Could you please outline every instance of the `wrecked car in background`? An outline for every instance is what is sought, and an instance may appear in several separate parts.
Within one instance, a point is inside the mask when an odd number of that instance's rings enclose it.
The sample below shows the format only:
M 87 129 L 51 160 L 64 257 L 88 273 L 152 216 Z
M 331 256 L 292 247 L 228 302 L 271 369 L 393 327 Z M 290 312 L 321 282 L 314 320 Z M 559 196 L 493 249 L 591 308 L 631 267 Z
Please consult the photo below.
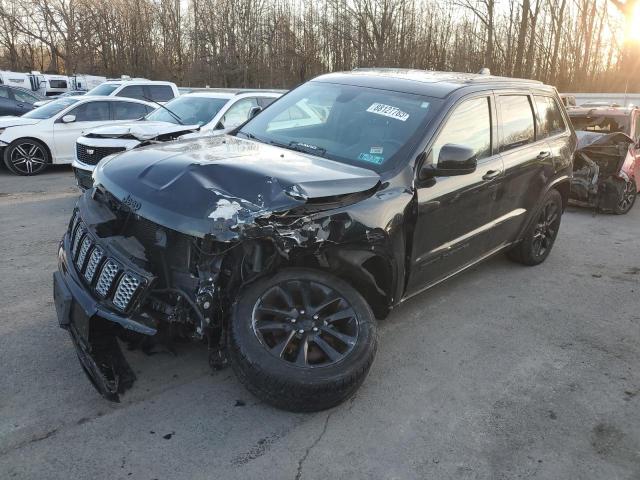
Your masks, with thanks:
M 572 203 L 618 214 L 627 214 L 633 206 L 638 192 L 638 184 L 636 172 L 640 171 L 640 109 L 604 107 L 605 108 L 581 108 L 569 110 L 569 115 L 578 136 L 578 147 L 574 161 L 574 176 L 572 181 L 571 194 Z
M 157 103 L 158 109 L 141 119 L 125 124 L 90 130 L 78 139 L 75 146 L 75 158 L 72 165 L 78 186 L 83 190 L 92 187 L 91 175 L 98 162 L 107 156 L 154 143 L 170 141 L 210 133 L 223 133 L 238 126 L 280 97 L 285 91 L 279 90 L 214 89 L 204 89 L 177 97 L 164 105 Z
M 503 250 L 516 262 L 535 266 L 549 257 L 568 198 L 575 136 L 555 90 L 538 82 L 480 75 L 382 69 L 325 75 L 303 84 L 231 134 L 151 145 L 105 159 L 95 168 L 95 185 L 80 197 L 58 251 L 59 269 L 54 274 L 54 297 L 60 325 L 70 332 L 83 368 L 100 393 L 115 401 L 136 379 L 117 342 L 124 340 L 149 347 L 186 339 L 208 343 L 211 366 L 218 368 L 230 364 L 242 383 L 259 398 L 282 409 L 309 412 L 332 407 L 352 395 L 365 379 L 377 351 L 376 318 L 383 318 L 399 303 Z

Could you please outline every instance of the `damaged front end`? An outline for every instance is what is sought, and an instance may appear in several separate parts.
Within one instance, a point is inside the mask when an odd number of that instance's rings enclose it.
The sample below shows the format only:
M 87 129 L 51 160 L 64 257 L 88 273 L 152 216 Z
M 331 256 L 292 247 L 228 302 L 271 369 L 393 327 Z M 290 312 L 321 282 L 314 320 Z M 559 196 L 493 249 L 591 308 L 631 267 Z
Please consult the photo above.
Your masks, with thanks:
M 325 161 L 231 137 L 210 138 L 192 142 L 178 142 L 122 155 L 139 155 L 134 159 L 116 157 L 101 163 L 96 172 L 96 186 L 81 196 L 59 250 L 59 271 L 54 274 L 54 293 L 60 324 L 70 332 L 83 367 L 100 393 L 109 400 L 118 401 L 120 395 L 133 384 L 135 376 L 120 349 L 119 341 L 148 350 L 159 344 L 171 350 L 172 342 L 188 340 L 208 342 L 212 368 L 221 368 L 227 363 L 225 350 L 228 319 L 239 292 L 257 279 L 272 274 L 283 266 L 311 266 L 342 273 L 356 285 L 365 285 L 378 297 L 380 311 L 392 304 L 389 287 L 398 274 L 396 269 L 379 266 L 381 257 L 391 264 L 405 252 L 394 250 L 397 216 L 413 197 L 402 189 L 376 197 L 381 181 L 375 172 Z M 369 217 L 374 209 L 360 203 L 368 199 L 392 203 L 388 219 Z M 267 172 L 282 171 L 277 177 Z
M 573 178 L 571 182 L 571 191 L 570 200 L 573 204 L 595 208 L 601 211 L 614 211 L 620 200 L 624 195 L 629 179 L 623 168 L 629 154 L 629 147 L 634 141 L 622 132 L 607 134 L 592 132 L 577 131 L 578 144 L 574 159 Z

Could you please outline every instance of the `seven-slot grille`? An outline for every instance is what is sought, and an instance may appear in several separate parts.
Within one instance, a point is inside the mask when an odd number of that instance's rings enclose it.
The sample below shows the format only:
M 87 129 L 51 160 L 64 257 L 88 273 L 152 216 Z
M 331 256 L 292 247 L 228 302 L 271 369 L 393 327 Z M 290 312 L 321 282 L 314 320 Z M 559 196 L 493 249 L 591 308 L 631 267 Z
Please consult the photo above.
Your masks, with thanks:
M 123 147 L 101 147 L 87 146 L 76 142 L 76 149 L 77 159 L 84 164 L 95 165 L 103 158 L 108 155 L 127 150 Z
M 110 300 L 116 308 L 122 311 L 126 311 L 137 293 L 143 286 L 143 280 L 132 272 L 125 270 L 119 262 L 105 254 L 105 252 L 95 241 L 80 218 L 76 210 L 73 215 L 70 228 L 71 261 L 75 264 L 77 272 L 86 281 L 88 285 L 93 287 L 97 295 L 101 298 Z

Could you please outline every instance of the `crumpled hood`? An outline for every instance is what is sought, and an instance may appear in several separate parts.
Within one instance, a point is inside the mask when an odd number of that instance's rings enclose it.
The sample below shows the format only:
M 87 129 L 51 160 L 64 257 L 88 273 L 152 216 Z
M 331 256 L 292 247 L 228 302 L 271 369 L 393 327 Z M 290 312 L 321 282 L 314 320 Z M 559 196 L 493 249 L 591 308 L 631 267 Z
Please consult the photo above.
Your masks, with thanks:
M 92 137 L 109 138 L 113 138 L 132 137 L 141 141 L 150 140 L 163 135 L 174 133 L 195 131 L 199 129 L 199 125 L 181 125 L 168 122 L 142 120 L 124 124 L 100 127 L 90 131 L 88 135 Z
M 381 181 L 379 175 L 374 171 L 227 135 L 222 135 L 155 145 L 129 151 L 100 163 L 95 172 L 95 183 L 102 186 L 139 215 L 161 225 L 191 235 L 201 236 L 212 234 L 216 239 L 225 241 L 237 238 L 242 225 L 253 225 L 257 218 L 298 207 L 313 199 L 339 196 L 371 190 Z
M 34 125 L 40 122 L 42 120 L 13 116 L 0 116 L 0 128 L 6 128 L 15 126 Z

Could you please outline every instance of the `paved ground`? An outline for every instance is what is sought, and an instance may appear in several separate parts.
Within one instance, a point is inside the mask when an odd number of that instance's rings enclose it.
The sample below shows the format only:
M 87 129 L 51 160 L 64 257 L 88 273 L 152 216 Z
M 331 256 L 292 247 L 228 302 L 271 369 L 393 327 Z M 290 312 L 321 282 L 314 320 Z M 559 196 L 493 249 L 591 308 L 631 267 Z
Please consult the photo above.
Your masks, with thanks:
M 572 209 L 566 213 L 556 247 L 545 264 L 536 268 L 519 267 L 499 257 L 404 304 L 382 323 L 378 357 L 364 386 L 353 400 L 330 411 L 309 415 L 293 415 L 261 404 L 243 389 L 230 371 L 210 373 L 203 349 L 185 350 L 176 358 L 160 355 L 130 359 L 141 379 L 120 405 L 109 404 L 96 395 L 80 368 L 67 333 L 58 328 L 50 291 L 57 243 L 65 228 L 76 194 L 69 169 L 60 169 L 32 179 L 14 177 L 0 170 L 0 478 L 5 479 L 330 479 L 505 479 L 522 478 L 565 479 L 639 479 L 640 467 L 640 206 L 625 218 Z

